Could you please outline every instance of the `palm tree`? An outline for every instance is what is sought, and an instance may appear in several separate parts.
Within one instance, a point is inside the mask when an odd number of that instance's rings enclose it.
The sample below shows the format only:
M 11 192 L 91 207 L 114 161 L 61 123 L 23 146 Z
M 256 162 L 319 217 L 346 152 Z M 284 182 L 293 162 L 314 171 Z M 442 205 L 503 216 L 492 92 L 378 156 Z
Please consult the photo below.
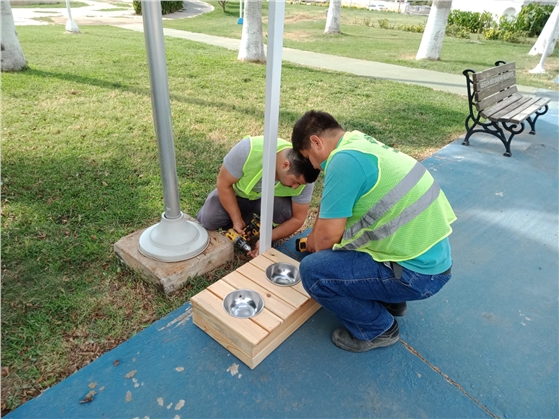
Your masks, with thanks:
M 543 29 L 536 42 L 530 51 L 528 55 L 541 55 L 545 51 L 548 44 L 550 44 L 548 49 L 547 54 L 550 55 L 554 52 L 555 45 L 559 37 L 559 1 L 555 6 L 552 13 L 548 19 Z
M 331 0 L 329 6 L 327 13 L 326 24 L 324 32 L 326 34 L 337 34 L 341 33 L 340 29 L 341 13 L 342 0 Z
M 19 71 L 27 67 L 25 58 L 18 39 L 13 18 L 10 2 L 6 0 L 0 0 L 1 6 L 1 22 L 2 26 L 1 33 L 1 71 Z
M 416 60 L 426 59 L 435 60 L 439 60 L 448 19 L 452 3 L 452 0 L 434 0 L 432 4 L 428 19 L 419 49 L 416 56 Z
M 262 24 L 262 0 L 245 0 L 245 6 L 241 41 L 238 56 L 238 60 L 256 62 L 265 62 L 266 60 L 264 50 Z

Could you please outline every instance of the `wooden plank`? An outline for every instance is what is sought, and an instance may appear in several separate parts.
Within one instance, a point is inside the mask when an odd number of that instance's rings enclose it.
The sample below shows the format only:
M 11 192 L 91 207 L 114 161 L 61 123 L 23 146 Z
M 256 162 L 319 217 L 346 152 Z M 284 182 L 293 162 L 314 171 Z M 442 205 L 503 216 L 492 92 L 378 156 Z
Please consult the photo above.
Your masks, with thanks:
M 280 319 L 285 319 L 295 311 L 295 307 L 281 299 L 266 289 L 237 272 L 233 272 L 219 280 L 225 282 L 238 289 L 245 288 L 252 289 L 262 295 L 264 299 L 266 308 L 273 313 Z
M 500 120 L 504 121 L 508 121 L 519 114 L 520 114 L 525 110 L 532 107 L 540 99 L 534 98 L 526 97 L 524 101 L 518 104 L 518 106 L 513 109 L 511 109 L 506 113 L 503 114 L 504 109 L 499 116 L 498 116 Z
M 517 96 L 517 92 L 517 88 L 516 86 L 498 93 L 490 97 L 480 101 L 476 103 L 476 108 L 480 111 L 485 109 L 495 104 L 500 101 L 512 96 Z M 520 98 L 523 95 L 518 95 Z
M 489 119 L 493 115 L 498 112 L 517 101 L 523 98 L 523 96 L 519 94 L 516 94 L 512 96 L 503 100 L 497 104 L 491 107 L 487 108 L 480 112 L 482 116 Z
M 272 352 L 313 315 L 317 311 L 322 307 L 315 300 L 308 300 L 298 311 L 296 316 L 290 317 L 289 321 L 284 323 L 256 347 L 254 352 L 254 356 L 248 365 L 252 370 L 267 357 Z
M 238 268 L 237 271 L 243 275 L 280 298 L 297 308 L 299 307 L 309 299 L 292 287 L 280 287 L 270 282 L 266 277 L 264 271 L 263 271 L 253 264 L 248 263 Z
M 267 331 L 248 319 L 238 319 L 231 316 L 223 310 L 222 300 L 207 290 L 204 290 L 191 298 L 192 310 L 195 315 L 199 318 L 202 325 L 209 325 L 216 329 L 234 345 L 247 354 L 251 354 L 254 347 L 270 334 Z
M 526 118 L 539 109 L 547 104 L 550 100 L 551 99 L 545 98 L 540 98 L 540 100 L 536 103 L 534 103 L 531 107 L 526 109 L 519 114 L 512 118 L 511 121 L 517 123 L 524 121 Z
M 503 116 L 511 112 L 515 112 L 516 109 L 521 108 L 522 108 L 523 105 L 531 100 L 529 97 L 522 97 L 522 98 L 506 107 L 496 112 L 491 115 L 491 119 L 496 121 L 501 120 Z
M 490 97 L 495 94 L 508 88 L 514 86 L 515 82 L 507 86 L 501 85 L 495 85 L 495 86 L 480 90 L 474 90 L 474 93 L 475 101 L 478 102 Z M 511 94 L 516 93 L 517 89 L 516 87 L 515 90 L 510 92 Z
M 501 88 L 497 90 L 501 90 L 507 88 L 516 84 L 516 71 L 510 71 L 498 74 L 484 80 L 473 83 L 474 91 L 483 91 L 492 88 L 497 87 Z
M 234 344 L 231 342 L 230 338 L 222 334 L 222 330 L 215 327 L 212 322 L 207 322 L 207 313 L 199 312 L 195 305 L 193 304 L 193 308 L 192 315 L 193 323 L 201 329 L 226 349 L 233 354 L 249 367 L 253 363 L 253 359 L 252 355 L 247 354 Z
M 264 301 L 264 308 L 259 314 L 249 319 L 249 320 L 254 322 L 264 329 L 269 332 L 277 328 L 282 321 L 281 319 L 268 309 L 269 301 L 265 294 L 262 293 L 252 287 L 235 287 L 221 279 L 207 288 L 211 292 L 223 301 L 228 294 L 234 290 L 247 288 L 257 292 L 261 295 Z
M 255 258 L 249 262 L 263 270 L 265 272 L 266 268 L 270 265 L 274 263 L 283 262 L 289 263 L 293 265 L 298 268 L 299 266 L 299 262 L 291 258 L 280 252 L 271 249 L 256 258 Z M 301 282 L 300 282 L 290 287 L 295 289 L 307 298 L 311 298 L 305 290 Z
M 486 80 L 497 75 L 501 73 L 507 72 L 515 70 L 515 62 L 510 62 L 503 65 L 496 66 L 486 70 L 480 72 L 476 72 L 472 74 L 472 79 L 474 83 L 478 83 L 482 81 Z

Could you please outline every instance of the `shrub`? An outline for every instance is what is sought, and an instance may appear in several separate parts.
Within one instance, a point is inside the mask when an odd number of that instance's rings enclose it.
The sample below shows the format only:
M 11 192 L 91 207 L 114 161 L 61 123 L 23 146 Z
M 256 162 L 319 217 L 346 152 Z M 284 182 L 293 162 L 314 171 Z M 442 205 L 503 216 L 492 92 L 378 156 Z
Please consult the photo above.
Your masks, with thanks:
M 163 15 L 175 12 L 181 10 L 184 6 L 183 1 L 173 1 L 161 0 L 162 13 Z M 133 0 L 133 7 L 136 14 L 140 15 L 142 14 L 141 7 L 141 0 Z
M 463 27 L 454 24 L 452 25 L 447 25 L 445 34 L 449 36 L 451 36 L 457 38 L 469 39 L 470 37 L 470 31 Z
M 423 33 L 425 29 L 426 24 L 418 24 L 416 25 L 401 25 L 397 28 L 404 31 L 405 31 L 417 33 Z
M 526 32 L 531 37 L 539 36 L 553 10 L 554 6 L 552 5 L 541 5 L 537 3 L 533 3 L 521 7 L 521 10 L 515 20 L 515 26 L 516 32 Z
M 482 33 L 487 29 L 491 28 L 493 20 L 491 13 L 487 12 L 480 13 L 478 12 L 471 12 L 456 10 L 452 10 L 449 15 L 448 21 L 448 25 L 460 27 L 472 33 Z

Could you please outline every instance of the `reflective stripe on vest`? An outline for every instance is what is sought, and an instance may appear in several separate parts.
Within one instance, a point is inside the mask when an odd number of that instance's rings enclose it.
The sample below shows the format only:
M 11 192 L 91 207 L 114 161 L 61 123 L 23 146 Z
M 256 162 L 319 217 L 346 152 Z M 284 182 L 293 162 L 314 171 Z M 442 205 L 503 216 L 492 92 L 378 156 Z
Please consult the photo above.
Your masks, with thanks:
M 370 241 L 383 239 L 395 233 L 401 225 L 403 225 L 414 219 L 432 204 L 439 196 L 441 190 L 437 183 L 433 183 L 424 195 L 414 203 L 408 207 L 396 218 L 381 227 L 371 231 L 366 231 L 357 239 L 343 246 L 342 249 L 347 250 L 355 250 L 365 245 Z M 365 225 L 364 219 L 369 216 L 369 212 L 358 222 L 364 228 L 370 224 Z M 345 236 L 348 230 L 344 234 L 344 238 L 349 239 L 354 235 Z
M 349 240 L 362 229 L 374 224 L 379 218 L 387 212 L 406 194 L 414 187 L 424 174 L 426 170 L 424 166 L 417 162 L 408 174 L 389 192 L 368 211 L 363 217 L 343 233 L 343 238 Z M 417 212 L 414 213 L 416 216 L 438 197 L 438 190 L 436 195 L 429 201 L 427 205 Z M 398 221 L 404 214 L 387 224 L 397 224 L 391 229 L 392 233 L 396 230 Z M 387 234 L 380 238 L 385 237 L 390 234 Z M 416 202 L 412 207 L 418 203 Z M 373 240 L 374 238 L 369 239 Z

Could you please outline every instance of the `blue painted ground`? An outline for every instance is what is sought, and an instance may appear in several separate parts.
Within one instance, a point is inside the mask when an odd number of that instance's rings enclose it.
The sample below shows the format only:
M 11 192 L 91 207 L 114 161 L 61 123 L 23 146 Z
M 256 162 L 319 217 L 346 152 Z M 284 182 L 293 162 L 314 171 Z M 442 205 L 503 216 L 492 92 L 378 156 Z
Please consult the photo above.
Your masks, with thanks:
M 262 418 L 266 417 L 329 418 L 353 417 L 506 418 L 557 418 L 559 413 L 558 392 L 558 163 L 559 117 L 556 101 L 552 109 L 537 122 L 538 136 L 523 134 L 512 141 L 512 158 L 503 157 L 504 147 L 497 140 L 474 136 L 469 147 L 461 146 L 459 139 L 423 162 L 443 187 L 457 214 L 451 241 L 454 259 L 453 278 L 441 292 L 427 301 L 409 303 L 408 314 L 399 321 L 402 343 L 368 353 L 354 355 L 338 349 L 330 343 L 330 335 L 340 322 L 322 308 L 253 371 L 191 323 L 189 303 L 11 413 L 6 418 Z M 293 239 L 279 249 L 297 258 Z M 93 389 L 96 393 L 90 403 L 79 403 Z

